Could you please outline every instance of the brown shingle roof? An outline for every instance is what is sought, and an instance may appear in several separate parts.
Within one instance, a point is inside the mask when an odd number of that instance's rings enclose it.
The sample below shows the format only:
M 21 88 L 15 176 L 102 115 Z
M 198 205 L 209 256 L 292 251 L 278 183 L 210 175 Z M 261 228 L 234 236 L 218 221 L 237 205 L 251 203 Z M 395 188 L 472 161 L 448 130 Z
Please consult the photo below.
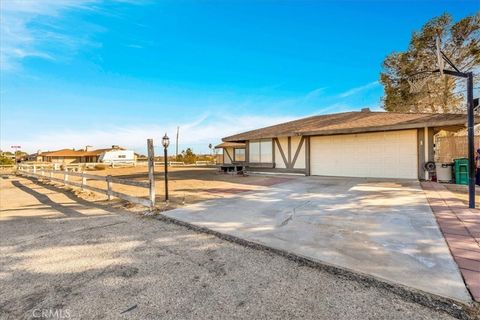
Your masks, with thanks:
M 215 148 L 224 148 L 228 147 L 241 148 L 245 148 L 246 146 L 246 144 L 245 143 L 229 142 L 223 142 L 223 143 L 216 145 Z
M 97 156 L 101 154 L 101 152 L 97 152 L 97 150 L 93 151 L 89 151 L 89 152 L 81 150 L 63 149 L 55 151 L 44 152 L 40 154 L 41 156 L 56 157 L 72 157 L 93 156 Z
M 460 126 L 464 127 L 467 119 L 466 114 L 437 114 L 415 113 L 369 112 L 349 112 L 333 114 L 314 116 L 288 122 L 245 132 L 223 138 L 222 140 L 228 142 L 241 141 L 264 138 L 270 138 L 283 136 L 314 135 L 327 135 L 395 130 L 421 128 L 425 127 Z
M 93 156 L 99 156 L 104 152 L 110 151 L 113 150 L 127 150 L 121 147 L 116 147 L 114 148 L 108 148 L 98 149 L 90 151 L 79 150 L 67 149 L 63 149 L 55 151 L 51 151 L 43 152 L 39 155 L 43 156 L 64 157 L 72 157 Z

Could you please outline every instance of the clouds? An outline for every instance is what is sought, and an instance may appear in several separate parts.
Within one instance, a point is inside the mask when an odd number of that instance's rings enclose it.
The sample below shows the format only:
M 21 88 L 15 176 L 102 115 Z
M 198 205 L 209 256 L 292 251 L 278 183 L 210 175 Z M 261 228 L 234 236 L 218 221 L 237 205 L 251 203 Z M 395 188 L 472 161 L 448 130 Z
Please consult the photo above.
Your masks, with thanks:
M 23 59 L 30 57 L 35 57 L 43 59 L 54 60 L 58 58 L 56 51 L 63 49 L 73 51 L 82 46 L 88 45 L 90 40 L 84 37 L 75 37 L 66 33 L 62 29 L 57 22 L 61 19 L 62 14 L 70 10 L 79 10 L 88 11 L 95 10 L 94 4 L 98 1 L 94 0 L 70 0 L 66 1 L 58 0 L 44 0 L 40 1 L 16 0 L 2 1 L 0 8 L 0 17 L 2 21 L 0 25 L 0 70 L 5 71 L 15 70 L 19 68 Z
M 90 130 L 86 129 L 69 129 L 58 131 L 33 132 L 31 137 L 20 139 L 2 139 L 1 144 L 2 150 L 9 150 L 11 145 L 21 145 L 23 150 L 34 152 L 40 149 L 44 151 L 65 148 L 82 148 L 87 145 L 92 145 L 99 148 L 106 147 L 116 144 L 133 149 L 139 152 L 144 152 L 147 138 L 153 138 L 156 146 L 160 145 L 161 137 L 167 132 L 173 141 L 177 125 L 180 126 L 180 148 L 192 147 L 198 152 L 208 152 L 208 143 L 218 143 L 222 137 L 241 132 L 292 120 L 294 117 L 282 116 L 261 116 L 251 115 L 235 116 L 201 115 L 190 122 L 178 123 L 166 123 L 155 125 L 134 124 L 127 126 L 116 126 L 106 125 L 102 128 L 95 127 Z
M 378 81 L 374 81 L 361 86 L 350 89 L 342 93 L 338 94 L 338 97 L 343 98 L 345 98 L 356 95 L 365 91 L 375 88 L 380 85 Z

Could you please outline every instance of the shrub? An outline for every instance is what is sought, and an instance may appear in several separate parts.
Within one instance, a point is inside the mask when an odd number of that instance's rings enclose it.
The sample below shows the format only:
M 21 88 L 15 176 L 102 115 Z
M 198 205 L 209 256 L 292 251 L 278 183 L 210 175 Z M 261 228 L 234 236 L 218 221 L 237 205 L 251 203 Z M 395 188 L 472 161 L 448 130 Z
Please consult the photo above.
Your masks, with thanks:
M 0 156 L 0 165 L 10 165 L 14 164 L 14 163 L 13 159 L 3 156 Z
M 102 164 L 98 164 L 94 166 L 95 170 L 104 170 L 108 167 L 106 165 Z

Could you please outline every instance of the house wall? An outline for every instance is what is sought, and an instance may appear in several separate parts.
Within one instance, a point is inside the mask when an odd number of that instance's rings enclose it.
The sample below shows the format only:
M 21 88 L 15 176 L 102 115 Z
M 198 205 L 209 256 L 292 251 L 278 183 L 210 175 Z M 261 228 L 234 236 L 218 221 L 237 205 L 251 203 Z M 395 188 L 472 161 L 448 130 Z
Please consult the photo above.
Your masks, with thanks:
M 302 173 L 309 176 L 311 173 L 311 158 L 315 155 L 311 155 L 312 147 L 310 141 L 316 137 L 290 136 L 292 137 L 280 137 L 272 139 L 273 148 L 272 149 L 272 156 L 273 168 L 265 165 L 255 166 L 250 162 L 249 170 L 256 171 L 264 171 Z M 407 148 L 409 153 L 415 153 L 410 149 L 416 150 L 416 155 L 412 155 L 417 158 L 418 169 L 417 171 L 418 179 L 426 179 L 425 172 L 423 168 L 425 161 L 432 161 L 434 158 L 434 151 L 433 144 L 434 132 L 433 128 L 422 128 L 420 129 L 413 129 L 416 135 L 415 143 L 410 138 L 410 146 L 400 146 L 403 148 Z M 373 139 L 368 149 L 376 150 L 378 144 Z M 388 149 L 394 148 L 396 144 L 390 145 L 386 144 L 384 152 L 388 152 Z M 249 141 L 247 141 L 246 154 L 246 158 L 249 159 Z M 229 153 L 233 159 L 233 148 L 229 148 Z M 224 154 L 225 163 L 230 163 L 228 157 Z M 377 136 L 374 134 L 369 134 L 373 137 Z M 402 133 L 406 131 L 396 131 Z M 401 161 L 406 160 L 402 158 Z
M 310 153 L 311 175 L 332 176 L 363 177 L 418 179 L 418 131 L 414 130 L 401 130 L 340 135 L 312 136 L 310 140 L 311 144 Z
M 223 148 L 223 163 L 226 164 L 231 164 L 233 160 L 234 154 L 234 152 L 233 147 L 226 147 L 228 148 Z
M 305 145 L 305 141 L 304 137 L 302 142 L 302 137 L 292 137 L 291 140 L 291 152 L 292 152 L 291 156 L 293 169 L 304 169 L 306 168 L 306 164 L 305 160 L 306 160 Z M 292 162 L 295 161 L 294 163 Z
M 275 164 L 275 168 L 286 169 L 292 170 L 299 169 L 303 170 L 306 169 L 306 147 L 305 138 L 300 136 L 293 136 L 291 137 L 281 137 L 274 139 Z
M 75 163 L 96 162 L 98 160 L 97 156 L 93 156 L 83 157 L 84 156 L 78 157 L 70 157 L 50 156 L 43 156 L 41 157 L 41 161 L 48 162 L 66 164 Z
M 274 151 L 275 155 L 274 158 L 275 168 L 283 168 L 281 169 L 287 168 L 288 160 L 288 153 L 287 155 L 288 147 L 288 138 L 286 137 L 280 137 L 276 139 L 274 139 Z M 287 160 L 287 164 L 283 158 L 284 156 Z
M 422 128 L 417 130 L 418 144 L 417 142 L 418 152 L 418 177 L 420 180 L 429 179 L 428 173 L 424 168 L 424 164 L 429 161 L 434 161 L 434 132 L 433 128 Z
M 115 162 L 134 162 L 135 160 L 135 156 L 133 151 L 129 150 L 110 150 L 112 151 L 107 151 L 102 154 L 99 159 L 100 162 L 108 163 Z
M 50 157 L 51 161 L 49 162 L 58 163 L 68 164 L 71 163 L 80 162 L 80 159 L 77 157 Z

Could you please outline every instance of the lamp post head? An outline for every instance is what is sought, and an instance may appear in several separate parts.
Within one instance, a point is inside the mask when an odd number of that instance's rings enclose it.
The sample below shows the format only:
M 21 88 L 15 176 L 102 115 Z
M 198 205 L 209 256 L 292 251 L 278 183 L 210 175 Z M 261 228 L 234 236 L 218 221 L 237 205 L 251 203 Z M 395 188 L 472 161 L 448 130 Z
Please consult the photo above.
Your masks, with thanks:
M 212 149 L 212 144 L 211 143 L 208 145 L 209 149 Z
M 167 149 L 169 145 L 169 138 L 165 132 L 164 138 L 163 136 L 162 140 L 162 144 L 165 149 Z

